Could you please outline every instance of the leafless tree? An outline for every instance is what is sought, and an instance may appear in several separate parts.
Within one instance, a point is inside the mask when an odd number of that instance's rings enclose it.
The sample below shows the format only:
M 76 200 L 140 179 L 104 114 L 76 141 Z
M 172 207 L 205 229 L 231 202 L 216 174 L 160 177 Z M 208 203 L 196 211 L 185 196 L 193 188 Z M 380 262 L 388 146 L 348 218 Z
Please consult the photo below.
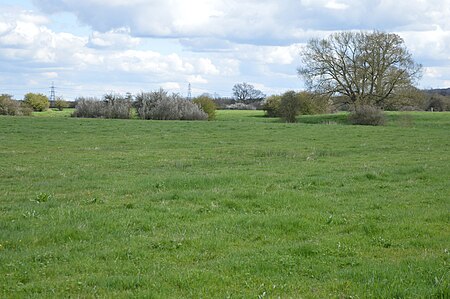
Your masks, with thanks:
M 253 85 L 243 82 L 245 83 L 239 83 L 234 85 L 233 90 L 233 94 L 235 98 L 238 102 L 250 102 L 261 101 L 266 97 L 264 93 L 259 90 L 255 89 Z
M 302 63 L 297 72 L 305 79 L 306 84 L 310 89 L 323 94 L 344 96 L 348 104 L 355 107 L 359 105 L 369 105 L 384 108 L 386 100 L 396 94 L 396 92 L 414 84 L 415 80 L 419 79 L 421 74 L 421 65 L 414 62 L 412 56 L 406 48 L 403 39 L 396 34 L 375 31 L 373 32 L 342 32 L 330 35 L 327 39 L 311 39 L 301 53 Z

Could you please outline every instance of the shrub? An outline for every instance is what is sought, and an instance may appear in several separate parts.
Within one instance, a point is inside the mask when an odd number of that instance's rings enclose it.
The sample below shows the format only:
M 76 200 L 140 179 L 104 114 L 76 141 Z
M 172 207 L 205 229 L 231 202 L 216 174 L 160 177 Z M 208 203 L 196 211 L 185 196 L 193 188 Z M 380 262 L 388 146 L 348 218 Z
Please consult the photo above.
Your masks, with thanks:
M 48 97 L 42 94 L 31 93 L 27 93 L 24 97 L 24 103 L 28 106 L 35 111 L 44 111 L 48 109 L 50 105 L 50 103 Z
M 144 119 L 151 119 L 151 112 L 156 106 L 158 101 L 161 101 L 163 98 L 167 97 L 167 92 L 161 89 L 159 91 L 149 92 L 141 92 L 140 94 L 136 95 L 135 107 L 139 118 Z
M 138 116 L 142 119 L 169 120 L 205 120 L 208 118 L 208 114 L 202 111 L 197 105 L 190 101 L 186 100 L 175 94 L 169 95 L 167 91 L 161 89 L 158 91 L 138 94 L 136 97 L 136 107 Z
M 354 108 L 356 109 L 349 114 L 349 120 L 352 124 L 361 125 L 371 125 L 376 126 L 385 124 L 385 117 L 383 111 L 373 106 L 365 105 Z
M 11 95 L 6 94 L 2 94 L 1 96 L 0 94 L 0 115 L 22 116 L 29 116 L 32 114 L 32 110 L 28 107 L 20 104 L 19 102 L 14 100 Z
M 17 101 L 13 100 L 11 95 L 6 94 L 2 94 L 1 96 L 0 94 L 0 115 L 17 115 L 17 114 L 20 109 L 20 105 Z
M 201 110 L 208 114 L 208 120 L 214 120 L 216 116 L 216 110 L 217 108 L 215 103 L 213 99 L 207 96 L 203 95 L 198 97 L 193 100 L 194 103 L 201 108 Z
M 279 95 L 273 95 L 265 99 L 263 106 L 263 109 L 268 117 L 281 117 L 280 112 L 281 96 Z
M 18 114 L 15 115 L 20 116 L 31 116 L 33 111 L 31 108 L 26 105 L 22 104 L 21 104 L 19 109 Z
M 304 115 L 321 114 L 328 113 L 332 110 L 331 108 L 331 104 L 328 98 L 320 95 L 307 92 L 294 93 L 299 103 L 299 110 L 298 114 Z M 265 111 L 267 116 L 272 117 L 282 117 L 280 108 L 282 96 L 277 95 L 273 95 L 266 99 L 263 108 Z
M 103 116 L 104 103 L 99 100 L 98 98 L 90 97 L 80 97 L 75 100 L 76 102 L 75 110 L 72 114 L 73 117 L 90 118 L 99 118 Z
M 299 113 L 301 105 L 300 98 L 299 100 L 298 94 L 295 93 L 295 91 L 288 91 L 281 96 L 280 107 L 280 114 L 282 119 L 287 122 L 292 123 L 296 122 L 296 117 Z
M 131 112 L 132 104 L 130 96 L 123 96 L 119 94 L 108 94 L 104 96 L 105 109 L 104 118 L 123 119 L 127 119 L 131 118 Z
M 72 115 L 73 117 L 94 118 L 103 118 L 126 119 L 131 118 L 131 101 L 124 97 L 120 95 L 110 95 L 104 95 L 104 100 L 100 100 L 96 98 L 89 97 L 87 98 L 81 97 L 76 99 L 76 104 L 74 113 Z
M 300 103 L 300 115 L 307 115 L 322 114 L 327 113 L 331 111 L 331 107 L 330 102 L 328 98 L 324 96 L 307 92 L 299 92 L 298 96 Z
M 59 111 L 63 111 L 63 109 L 68 107 L 68 103 L 63 99 L 64 98 L 58 97 L 55 102 L 55 106 Z
M 202 110 L 199 106 L 192 102 L 184 99 L 180 97 L 179 96 L 176 100 L 177 104 L 177 109 L 181 112 L 181 116 L 180 120 L 208 120 L 209 116 L 207 113 Z

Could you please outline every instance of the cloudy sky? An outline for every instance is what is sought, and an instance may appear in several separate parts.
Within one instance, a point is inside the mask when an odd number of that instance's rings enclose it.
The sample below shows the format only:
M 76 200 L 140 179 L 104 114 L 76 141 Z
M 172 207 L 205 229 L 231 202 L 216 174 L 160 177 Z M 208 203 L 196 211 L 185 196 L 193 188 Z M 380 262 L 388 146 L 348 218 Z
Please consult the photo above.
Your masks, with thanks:
M 435 88 L 450 87 L 450 0 L 155 0 L 0 0 L 0 93 L 9 93 L 19 99 L 27 92 L 40 92 L 49 95 L 49 88 L 53 81 L 58 95 L 71 99 L 80 96 L 100 96 L 107 92 L 133 93 L 163 88 L 186 95 L 190 81 L 194 96 L 205 92 L 231 97 L 233 84 L 247 81 L 267 94 L 279 93 L 291 89 L 299 90 L 304 88 L 303 81 L 295 74 L 300 62 L 298 52 L 311 37 L 324 37 L 333 32 L 345 30 L 379 30 L 398 33 L 404 40 L 416 61 L 424 66 L 423 77 L 419 83 L 421 88 Z

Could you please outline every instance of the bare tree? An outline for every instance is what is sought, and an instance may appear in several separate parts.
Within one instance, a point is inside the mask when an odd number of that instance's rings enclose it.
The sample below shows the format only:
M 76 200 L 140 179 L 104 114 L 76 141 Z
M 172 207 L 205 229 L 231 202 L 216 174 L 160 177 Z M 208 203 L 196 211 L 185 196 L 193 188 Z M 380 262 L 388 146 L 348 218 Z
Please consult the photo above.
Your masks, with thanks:
M 235 98 L 238 102 L 250 102 L 261 101 L 266 97 L 264 93 L 259 90 L 255 89 L 253 85 L 243 82 L 245 83 L 239 83 L 234 85 L 233 90 L 233 94 Z
M 387 33 L 374 31 L 375 32 L 344 32 L 333 34 L 325 39 L 311 39 L 301 53 L 303 63 L 297 72 L 305 79 L 308 88 L 323 94 L 344 96 L 347 103 L 354 106 L 361 105 L 370 105 L 383 108 L 387 99 L 393 96 L 398 91 L 413 85 L 415 81 L 421 77 L 421 65 L 414 62 L 411 55 L 405 47 L 403 39 L 396 34 Z

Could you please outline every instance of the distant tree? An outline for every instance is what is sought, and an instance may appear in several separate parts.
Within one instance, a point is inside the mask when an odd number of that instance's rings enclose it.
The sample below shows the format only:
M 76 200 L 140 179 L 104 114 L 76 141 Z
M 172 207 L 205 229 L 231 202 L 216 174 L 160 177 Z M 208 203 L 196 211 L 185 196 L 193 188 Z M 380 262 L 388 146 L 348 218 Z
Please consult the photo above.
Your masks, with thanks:
M 301 104 L 299 96 L 295 91 L 288 91 L 281 96 L 280 106 L 279 108 L 280 114 L 283 120 L 289 123 L 293 123 L 297 121 L 296 117 L 299 113 L 301 106 Z
M 214 120 L 216 116 L 216 109 L 217 109 L 216 105 L 214 101 L 209 95 L 205 94 L 195 98 L 192 102 L 196 104 L 200 107 L 202 111 L 208 114 L 208 120 Z
M 281 99 L 281 95 L 273 95 L 266 98 L 263 105 L 263 109 L 268 117 L 280 117 L 280 109 Z
M 219 97 L 215 97 L 214 100 L 215 103 L 219 110 L 220 109 L 226 109 L 227 106 L 232 104 L 236 102 L 235 101 L 234 98 Z
M 0 97 L 0 115 L 21 116 L 29 116 L 32 114 L 32 110 L 28 107 L 22 104 L 22 106 L 19 101 L 14 100 L 12 95 L 6 94 L 1 94 Z
M 427 95 L 422 91 L 414 87 L 407 87 L 409 88 L 399 89 L 397 93 L 388 99 L 387 100 L 384 107 L 384 110 L 395 111 L 418 111 L 426 109 L 426 103 Z
M 26 93 L 24 97 L 24 103 L 28 106 L 35 111 L 44 111 L 48 109 L 50 105 L 50 103 L 48 97 L 42 94 L 38 93 Z
M 236 101 L 244 103 L 263 101 L 266 96 L 264 93 L 259 90 L 255 89 L 253 85 L 245 83 L 239 83 L 234 85 L 233 90 L 233 94 L 236 100 Z
M 59 111 L 63 111 L 63 109 L 68 107 L 68 105 L 67 101 L 66 101 L 61 97 L 57 97 L 55 101 L 55 106 Z
M 426 105 L 426 110 L 431 111 L 450 111 L 450 96 L 444 96 L 440 94 L 434 93 L 436 94 L 430 94 L 428 97 Z
M 316 92 L 335 96 L 344 95 L 347 103 L 354 107 L 364 105 L 369 105 L 383 108 L 387 100 L 401 90 L 412 85 L 421 75 L 421 65 L 415 63 L 405 46 L 402 38 L 396 34 L 387 33 L 374 31 L 375 32 L 342 32 L 330 35 L 327 39 L 311 39 L 301 53 L 302 65 L 297 71 L 305 80 L 308 87 Z

